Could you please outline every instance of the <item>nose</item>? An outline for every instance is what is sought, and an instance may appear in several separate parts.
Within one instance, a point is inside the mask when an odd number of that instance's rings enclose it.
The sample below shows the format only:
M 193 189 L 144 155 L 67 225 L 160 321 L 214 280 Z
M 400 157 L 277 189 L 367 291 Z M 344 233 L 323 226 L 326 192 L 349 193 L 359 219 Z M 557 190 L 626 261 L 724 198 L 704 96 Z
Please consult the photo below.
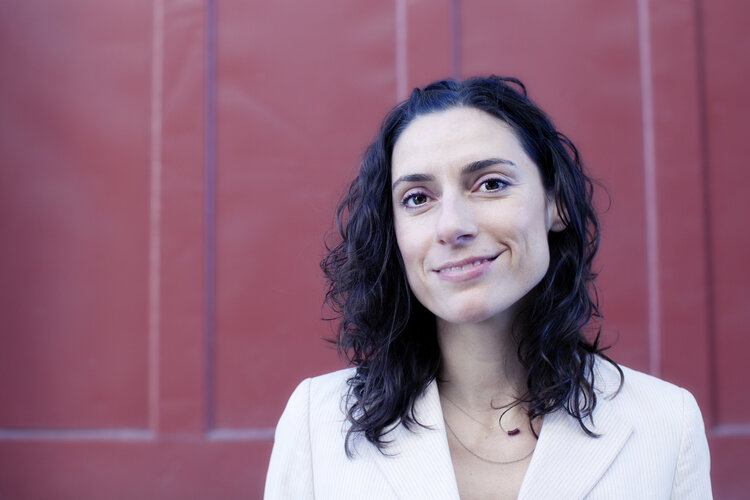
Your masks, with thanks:
M 471 210 L 466 201 L 459 196 L 445 196 L 441 203 L 437 221 L 436 234 L 438 241 L 443 244 L 453 245 L 469 241 L 475 237 L 477 233 L 477 227 Z

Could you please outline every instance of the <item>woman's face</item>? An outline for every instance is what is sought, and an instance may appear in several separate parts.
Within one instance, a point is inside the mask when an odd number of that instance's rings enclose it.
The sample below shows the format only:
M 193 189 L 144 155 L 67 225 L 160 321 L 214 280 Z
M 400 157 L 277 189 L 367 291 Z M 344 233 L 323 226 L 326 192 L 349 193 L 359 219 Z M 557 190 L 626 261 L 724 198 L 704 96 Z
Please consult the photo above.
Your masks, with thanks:
M 458 107 L 419 116 L 407 126 L 395 144 L 392 157 L 392 195 L 396 236 L 410 286 L 417 299 L 440 319 L 452 323 L 473 323 L 488 320 L 508 321 L 514 305 L 542 280 L 549 266 L 548 231 L 564 229 L 554 202 L 546 193 L 537 167 L 526 154 L 511 128 L 504 122 L 485 112 L 470 107 Z

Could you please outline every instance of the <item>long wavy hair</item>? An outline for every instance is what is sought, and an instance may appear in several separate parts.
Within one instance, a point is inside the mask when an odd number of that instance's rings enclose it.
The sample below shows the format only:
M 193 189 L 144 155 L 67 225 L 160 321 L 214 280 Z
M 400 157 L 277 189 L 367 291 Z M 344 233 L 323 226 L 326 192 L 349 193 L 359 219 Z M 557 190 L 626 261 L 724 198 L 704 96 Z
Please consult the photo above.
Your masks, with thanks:
M 337 208 L 336 221 L 340 241 L 329 250 L 321 265 L 328 282 L 325 304 L 338 324 L 335 341 L 340 356 L 357 369 L 350 380 L 346 408 L 349 428 L 344 449 L 352 456 L 352 438 L 360 434 L 383 452 L 388 442 L 387 433 L 399 423 L 408 428 L 418 423 L 413 404 L 437 376 L 441 365 L 435 318 L 411 293 L 395 236 L 391 188 L 391 160 L 393 148 L 401 133 L 418 116 L 460 106 L 477 108 L 507 123 L 514 131 L 526 153 L 539 168 L 544 187 L 555 199 L 565 227 L 561 232 L 549 232 L 550 262 L 545 278 L 525 297 L 513 326 L 518 359 L 526 371 L 526 391 L 515 403 L 523 403 L 530 420 L 562 408 L 577 420 L 587 434 L 593 435 L 586 423 L 596 404 L 593 367 L 597 354 L 611 362 L 623 377 L 622 370 L 602 352 L 599 342 L 599 313 L 592 262 L 599 245 L 599 227 L 592 203 L 593 183 L 585 173 L 576 147 L 528 97 L 523 83 L 513 78 L 492 76 L 461 81 L 443 79 L 416 90 L 387 114 L 373 143 L 366 149 L 359 172 Z M 583 334 L 586 329 L 594 330 L 592 342 Z

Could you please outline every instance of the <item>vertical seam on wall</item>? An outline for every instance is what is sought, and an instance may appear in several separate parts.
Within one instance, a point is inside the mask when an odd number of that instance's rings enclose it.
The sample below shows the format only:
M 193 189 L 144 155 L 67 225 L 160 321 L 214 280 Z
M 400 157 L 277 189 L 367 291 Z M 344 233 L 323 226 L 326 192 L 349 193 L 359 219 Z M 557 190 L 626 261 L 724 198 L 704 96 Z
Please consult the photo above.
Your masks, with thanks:
M 215 250 L 216 228 L 215 220 L 216 152 L 216 41 L 216 0 L 206 0 L 205 56 L 205 106 L 204 131 L 205 135 L 204 154 L 204 298 L 204 380 L 205 421 L 204 425 L 207 433 L 214 427 L 215 409 L 215 261 Z
M 710 422 L 713 427 L 718 426 L 718 391 L 711 390 L 717 386 L 718 376 L 716 372 L 715 315 L 713 261 L 713 253 L 711 233 L 711 221 L 709 155 L 709 148 L 707 122 L 707 112 L 705 70 L 705 57 L 703 33 L 703 14 L 700 0 L 695 0 L 693 4 L 695 23 L 696 77 L 699 118 L 698 122 L 701 153 L 702 199 L 704 211 L 704 218 L 703 223 L 706 290 L 706 318 L 707 352 L 708 358 L 707 363 L 710 400 Z
M 160 355 L 159 345 L 160 341 L 160 286 L 161 242 L 162 150 L 162 99 L 163 93 L 164 7 L 163 0 L 154 0 L 153 9 L 151 87 L 150 144 L 149 248 L 148 323 L 148 426 L 154 432 L 158 431 L 160 414 L 160 367 L 159 363 Z
M 408 66 L 407 55 L 407 13 L 406 0 L 395 0 L 395 61 L 396 91 L 396 100 L 400 102 L 407 97 Z
M 451 76 L 456 79 L 460 79 L 460 11 L 459 0 L 450 0 L 450 38 L 451 42 L 450 65 Z
M 640 79 L 642 96 L 642 113 L 645 211 L 648 308 L 649 371 L 654 375 L 659 376 L 661 372 L 660 296 L 658 259 L 658 207 L 656 189 L 653 94 L 649 7 L 648 0 L 638 0 L 637 8 L 638 16 L 639 58 Z

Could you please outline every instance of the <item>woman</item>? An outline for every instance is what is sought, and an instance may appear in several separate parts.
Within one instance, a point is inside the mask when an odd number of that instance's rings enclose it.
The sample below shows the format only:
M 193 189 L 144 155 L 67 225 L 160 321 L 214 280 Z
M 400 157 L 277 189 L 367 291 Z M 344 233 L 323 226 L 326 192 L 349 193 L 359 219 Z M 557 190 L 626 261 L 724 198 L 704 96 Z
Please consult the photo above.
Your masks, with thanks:
M 339 319 L 337 346 L 353 368 L 304 381 L 294 392 L 278 425 L 266 485 L 266 498 L 710 498 L 709 456 L 701 415 L 693 397 L 683 389 L 615 364 L 602 352 L 593 320 L 598 317 L 591 264 L 598 246 L 598 223 L 592 207 L 592 184 L 585 175 L 575 147 L 530 100 L 518 79 L 493 77 L 462 81 L 444 80 L 416 90 L 386 117 L 377 138 L 365 154 L 359 173 L 336 214 L 342 240 L 321 263 L 330 285 L 326 300 Z

